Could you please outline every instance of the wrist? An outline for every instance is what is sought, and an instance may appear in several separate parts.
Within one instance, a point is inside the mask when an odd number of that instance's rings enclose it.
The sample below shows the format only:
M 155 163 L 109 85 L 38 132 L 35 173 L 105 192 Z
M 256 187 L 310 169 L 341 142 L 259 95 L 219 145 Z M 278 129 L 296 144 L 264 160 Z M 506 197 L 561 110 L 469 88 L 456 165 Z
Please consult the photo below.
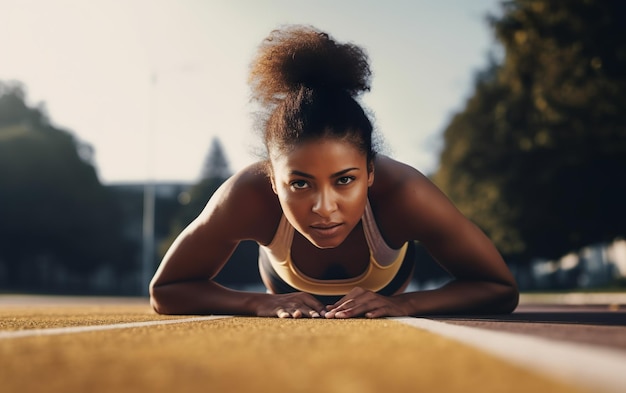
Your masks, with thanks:
M 246 314 L 258 316 L 259 314 L 259 310 L 261 307 L 262 303 L 266 301 L 268 297 L 272 296 L 271 294 L 261 293 L 250 293 L 246 299 L 243 304 L 243 309 Z
M 399 294 L 394 296 L 397 306 L 403 311 L 404 315 L 409 316 L 414 316 L 420 313 L 419 301 L 417 301 L 416 297 L 417 293 L 413 292 L 409 293 L 405 293 Z

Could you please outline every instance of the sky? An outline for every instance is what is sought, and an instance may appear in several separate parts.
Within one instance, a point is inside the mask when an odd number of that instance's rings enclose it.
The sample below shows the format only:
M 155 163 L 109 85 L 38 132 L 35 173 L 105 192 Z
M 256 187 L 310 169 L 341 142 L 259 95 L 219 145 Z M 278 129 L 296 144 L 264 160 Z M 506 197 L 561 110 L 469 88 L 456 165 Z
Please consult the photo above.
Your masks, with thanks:
M 495 40 L 486 20 L 487 13 L 498 14 L 500 0 L 343 0 L 298 1 L 294 0 L 0 0 L 0 81 L 19 81 L 25 86 L 29 105 L 44 105 L 53 124 L 72 133 L 95 149 L 95 165 L 102 183 L 142 182 L 147 180 L 193 182 L 198 180 L 213 138 L 221 142 L 233 172 L 257 160 L 261 142 L 254 130 L 247 78 L 250 63 L 260 42 L 274 29 L 286 24 L 307 24 L 325 31 L 338 40 L 362 46 L 368 53 L 373 74 L 372 89 L 362 97 L 363 104 L 373 115 L 374 125 L 384 140 L 385 153 L 428 174 L 437 169 L 442 133 L 454 113 L 460 110 L 472 92 L 474 75 L 486 66 L 488 53 L 495 48 Z

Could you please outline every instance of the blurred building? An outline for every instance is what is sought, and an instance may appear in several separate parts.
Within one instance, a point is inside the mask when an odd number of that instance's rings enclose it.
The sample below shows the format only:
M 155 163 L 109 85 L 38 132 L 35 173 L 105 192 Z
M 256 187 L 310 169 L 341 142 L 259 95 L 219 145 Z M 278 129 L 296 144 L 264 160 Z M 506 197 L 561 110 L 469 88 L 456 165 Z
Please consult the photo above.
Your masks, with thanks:
M 622 288 L 626 287 L 626 239 L 618 239 L 611 243 L 600 243 L 587 246 L 576 252 L 572 252 L 556 260 L 534 259 L 526 266 L 513 266 L 512 268 L 521 290 L 559 290 L 605 288 L 610 287 Z
M 123 222 L 123 237 L 132 245 L 127 256 L 129 264 L 134 266 L 132 277 L 127 278 L 136 284 L 137 294 L 141 294 L 141 286 L 145 286 L 142 275 L 143 231 L 144 199 L 145 183 L 121 183 L 107 186 L 112 192 L 122 212 Z M 159 245 L 171 235 L 171 222 L 179 211 L 180 207 L 186 203 L 187 194 L 192 185 L 184 182 L 170 182 L 168 183 L 158 183 L 154 184 L 155 199 L 154 204 L 154 240 L 152 244 L 154 248 L 151 253 L 153 271 L 157 268 L 159 257 Z

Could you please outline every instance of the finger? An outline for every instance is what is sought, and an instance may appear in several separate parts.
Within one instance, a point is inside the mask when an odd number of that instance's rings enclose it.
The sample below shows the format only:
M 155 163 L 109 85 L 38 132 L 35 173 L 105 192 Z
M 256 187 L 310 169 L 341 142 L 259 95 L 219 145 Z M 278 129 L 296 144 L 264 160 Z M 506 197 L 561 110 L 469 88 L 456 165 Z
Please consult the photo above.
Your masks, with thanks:
M 343 319 L 357 317 L 361 316 L 365 316 L 369 318 L 375 318 L 388 315 L 386 307 L 369 303 L 359 303 L 355 302 L 349 304 L 353 307 L 344 307 L 334 310 L 328 312 L 325 318 L 330 318 Z
M 357 316 L 359 315 L 359 312 L 354 309 L 345 309 L 347 310 L 335 311 L 328 312 L 325 314 L 325 318 L 330 319 L 334 318 L 335 319 L 345 319 Z
M 312 309 L 308 307 L 302 307 L 292 312 L 293 319 L 294 318 L 299 318 L 303 317 L 308 318 L 319 318 L 321 317 L 320 312 L 314 309 Z
M 351 308 L 354 306 L 355 299 L 352 299 L 352 298 L 340 303 L 336 308 L 335 306 L 335 310 L 339 310 Z
M 350 301 L 359 300 L 362 296 L 366 295 L 371 292 L 359 287 L 356 287 L 352 289 L 345 295 L 332 305 L 327 305 L 325 310 L 331 310 L 335 308 L 338 308 Z
M 282 309 L 278 309 L 276 313 L 279 318 L 287 318 L 291 317 L 291 314 L 290 314 L 285 310 L 281 308 Z
M 335 309 L 339 307 L 347 301 L 351 299 L 351 298 L 346 295 L 333 304 L 329 305 L 326 305 L 325 308 L 328 311 Z
M 337 305 L 333 305 L 330 309 L 329 308 L 325 314 L 326 319 L 327 318 L 334 318 L 337 313 L 343 311 L 347 310 L 353 307 L 354 305 L 354 299 L 349 299 Z
M 358 316 L 363 312 L 358 310 L 364 307 L 353 307 L 351 308 L 343 309 L 339 310 L 335 313 L 334 318 L 340 319 L 344 319 L 353 317 Z
M 393 313 L 392 314 L 392 309 L 391 309 L 387 306 L 384 305 L 380 307 L 373 308 L 365 312 L 364 315 L 367 318 L 377 318 L 391 316 L 398 315 Z
M 312 296 L 310 296 L 310 298 L 305 299 L 304 304 L 309 307 L 310 307 L 310 309 L 314 310 L 318 313 L 325 309 L 325 306 L 318 300 Z
M 346 302 L 349 300 L 357 300 L 361 298 L 361 297 L 370 293 L 372 292 L 359 287 L 354 287 L 336 303 L 341 304 Z

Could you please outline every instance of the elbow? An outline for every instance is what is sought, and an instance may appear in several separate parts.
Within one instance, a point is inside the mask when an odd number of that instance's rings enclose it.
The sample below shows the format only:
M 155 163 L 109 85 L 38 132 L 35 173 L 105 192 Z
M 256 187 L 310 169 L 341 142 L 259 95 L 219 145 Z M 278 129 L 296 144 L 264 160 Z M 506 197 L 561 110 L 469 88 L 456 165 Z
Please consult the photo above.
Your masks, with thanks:
M 502 314 L 509 314 L 513 312 L 517 307 L 519 303 L 519 298 L 520 296 L 518 286 L 514 283 L 510 283 L 501 285 L 501 289 L 498 291 L 496 311 Z
M 163 293 L 163 289 L 151 283 L 149 288 L 150 300 L 150 304 L 153 310 L 157 313 L 163 315 L 171 315 L 175 313 L 167 307 L 167 302 Z

